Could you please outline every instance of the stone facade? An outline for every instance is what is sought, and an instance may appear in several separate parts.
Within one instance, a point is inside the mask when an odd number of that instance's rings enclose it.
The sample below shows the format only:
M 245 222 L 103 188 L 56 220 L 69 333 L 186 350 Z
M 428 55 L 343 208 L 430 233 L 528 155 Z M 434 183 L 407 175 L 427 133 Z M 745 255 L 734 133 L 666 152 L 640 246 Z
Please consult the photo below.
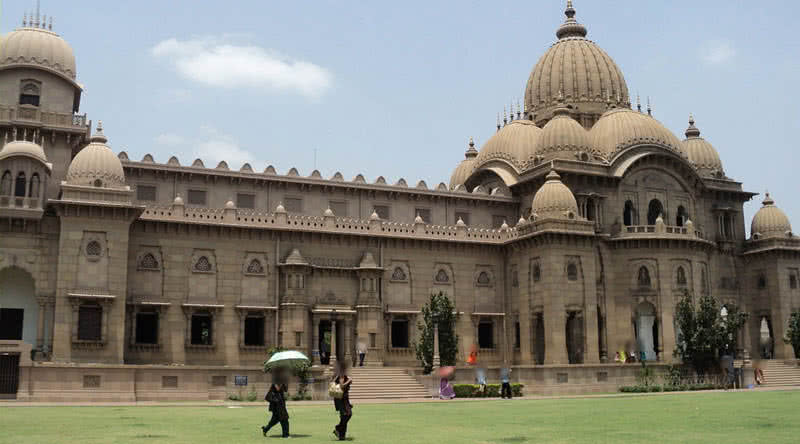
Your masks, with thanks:
M 182 166 L 176 157 L 159 164 L 149 154 L 139 161 L 112 155 L 101 128 L 90 138 L 92 122 L 77 113 L 81 90 L 74 80 L 34 62 L 20 66 L 0 60 L 0 128 L 5 144 L 0 156 L 0 306 L 9 320 L 20 315 L 20 331 L 36 332 L 0 342 L 0 351 L 21 356 L 20 399 L 203 399 L 223 397 L 234 373 L 264 383 L 258 371 L 268 349 L 277 345 L 306 352 L 317 365 L 355 358 L 356 343 L 367 345 L 367 365 L 417 367 L 413 349 L 421 307 L 432 293 L 445 292 L 454 302 L 458 313 L 459 355 L 465 358 L 474 343 L 484 366 L 518 365 L 518 377 L 533 385 L 560 385 L 568 378 L 599 389 L 632 379 L 632 372 L 609 367 L 617 350 L 642 349 L 649 360 L 671 363 L 676 340 L 674 309 L 683 294 L 711 294 L 752 314 L 741 338 L 740 356 L 791 358 L 792 350 L 781 341 L 790 311 L 800 307 L 800 240 L 772 201 L 765 199 L 764 220 L 748 239 L 742 208 L 753 197 L 711 161 L 699 168 L 691 148 L 702 145 L 705 160 L 717 155 L 709 144 L 701 143 L 693 119 L 684 144 L 646 113 L 632 109 L 621 74 L 614 85 L 625 90 L 606 101 L 559 95 L 535 82 L 542 74 L 530 76 L 539 89 L 526 95 L 526 107 L 498 124 L 498 135 L 478 155 L 472 143 L 448 186 L 356 178 L 302 176 L 293 168 L 283 176 L 270 166 L 260 173 L 247 164 L 234 172 L 225 162 L 207 169 L 201 160 Z M 587 35 L 570 4 L 558 40 L 564 44 Z M 46 160 L 30 155 L 18 140 L 42 146 Z M 32 193 L 32 173 L 38 173 L 44 192 Z M 589 99 L 591 112 L 575 111 Z M 581 124 L 552 123 L 573 117 Z M 576 89 L 604 88 L 590 83 Z

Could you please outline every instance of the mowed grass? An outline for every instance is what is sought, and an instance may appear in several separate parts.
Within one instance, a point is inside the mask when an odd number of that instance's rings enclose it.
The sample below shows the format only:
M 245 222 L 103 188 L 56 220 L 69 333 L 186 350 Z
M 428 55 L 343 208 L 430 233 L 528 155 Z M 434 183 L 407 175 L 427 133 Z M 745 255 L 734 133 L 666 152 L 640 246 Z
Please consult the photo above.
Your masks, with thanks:
M 800 391 L 783 392 L 739 392 L 549 400 L 528 400 L 355 405 L 347 441 L 369 444 L 392 443 L 414 444 L 419 443 L 668 443 L 800 443 Z M 264 407 L 10 407 L 0 405 L 0 443 L 53 444 L 135 443 L 226 444 L 263 442 L 274 443 L 281 442 L 279 426 L 272 430 L 268 438 L 263 438 L 259 429 L 266 417 Z M 289 442 L 313 443 L 334 441 L 331 431 L 338 418 L 332 405 L 314 406 L 294 404 L 289 406 L 292 437 Z

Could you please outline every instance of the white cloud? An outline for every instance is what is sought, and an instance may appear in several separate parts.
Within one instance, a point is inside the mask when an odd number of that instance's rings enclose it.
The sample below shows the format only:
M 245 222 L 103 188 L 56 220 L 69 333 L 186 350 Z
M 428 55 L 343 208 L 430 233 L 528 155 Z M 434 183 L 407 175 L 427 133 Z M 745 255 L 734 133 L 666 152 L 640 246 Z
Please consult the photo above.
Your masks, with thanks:
M 283 56 L 274 51 L 257 46 L 221 43 L 226 37 L 180 40 L 173 38 L 162 41 L 150 49 L 153 56 L 169 60 L 179 74 L 188 79 L 211 87 L 254 89 L 271 92 L 295 92 L 311 98 L 316 98 L 323 94 L 331 85 L 332 77 L 328 70 L 312 63 Z
M 708 64 L 721 64 L 729 61 L 736 56 L 736 50 L 730 42 L 726 41 L 713 41 L 707 43 L 701 51 L 701 57 L 704 62 Z
M 167 134 L 162 134 L 156 137 L 155 140 L 156 144 L 168 146 L 174 146 L 181 145 L 185 143 L 185 139 L 181 136 L 175 134 L 169 133 L 165 133 Z

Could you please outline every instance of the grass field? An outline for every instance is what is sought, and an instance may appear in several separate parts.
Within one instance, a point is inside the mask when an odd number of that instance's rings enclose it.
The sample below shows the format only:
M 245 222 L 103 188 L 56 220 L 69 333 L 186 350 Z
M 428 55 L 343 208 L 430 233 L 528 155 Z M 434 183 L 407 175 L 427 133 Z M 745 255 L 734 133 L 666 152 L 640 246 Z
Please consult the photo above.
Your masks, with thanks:
M 369 444 L 392 443 L 414 444 L 421 443 L 681 443 L 798 443 L 800 439 L 800 391 L 784 392 L 742 392 L 551 400 L 528 400 L 355 405 L 347 441 Z M 263 407 L 9 407 L 0 405 L 0 443 L 27 444 L 164 443 L 187 444 L 229 444 L 263 442 L 281 442 L 279 426 L 272 430 L 268 438 L 263 438 L 259 429 L 266 419 Z M 292 442 L 313 443 L 334 441 L 331 431 L 338 418 L 332 406 L 295 405 L 290 405 Z

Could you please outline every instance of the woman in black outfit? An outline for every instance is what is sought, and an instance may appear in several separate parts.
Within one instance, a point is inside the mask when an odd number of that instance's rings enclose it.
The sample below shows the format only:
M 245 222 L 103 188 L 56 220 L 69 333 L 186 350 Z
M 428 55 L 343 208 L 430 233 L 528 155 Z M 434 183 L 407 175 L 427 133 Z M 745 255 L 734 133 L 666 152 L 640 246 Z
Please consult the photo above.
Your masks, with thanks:
M 343 363 L 339 363 L 337 371 L 337 375 L 334 380 L 334 381 L 342 387 L 343 395 L 341 399 L 334 399 L 334 405 L 340 416 L 340 420 L 339 424 L 335 426 L 333 433 L 337 436 L 339 440 L 345 440 L 348 422 L 352 416 L 352 405 L 349 399 L 349 390 L 353 379 L 346 375 L 346 365 Z
M 286 384 L 273 383 L 266 395 L 265 399 L 269 404 L 269 411 L 273 412 L 269 424 L 261 427 L 263 435 L 266 437 L 269 430 L 274 426 L 280 422 L 282 430 L 282 437 L 289 438 L 289 416 L 286 407 L 285 394 L 287 390 Z

